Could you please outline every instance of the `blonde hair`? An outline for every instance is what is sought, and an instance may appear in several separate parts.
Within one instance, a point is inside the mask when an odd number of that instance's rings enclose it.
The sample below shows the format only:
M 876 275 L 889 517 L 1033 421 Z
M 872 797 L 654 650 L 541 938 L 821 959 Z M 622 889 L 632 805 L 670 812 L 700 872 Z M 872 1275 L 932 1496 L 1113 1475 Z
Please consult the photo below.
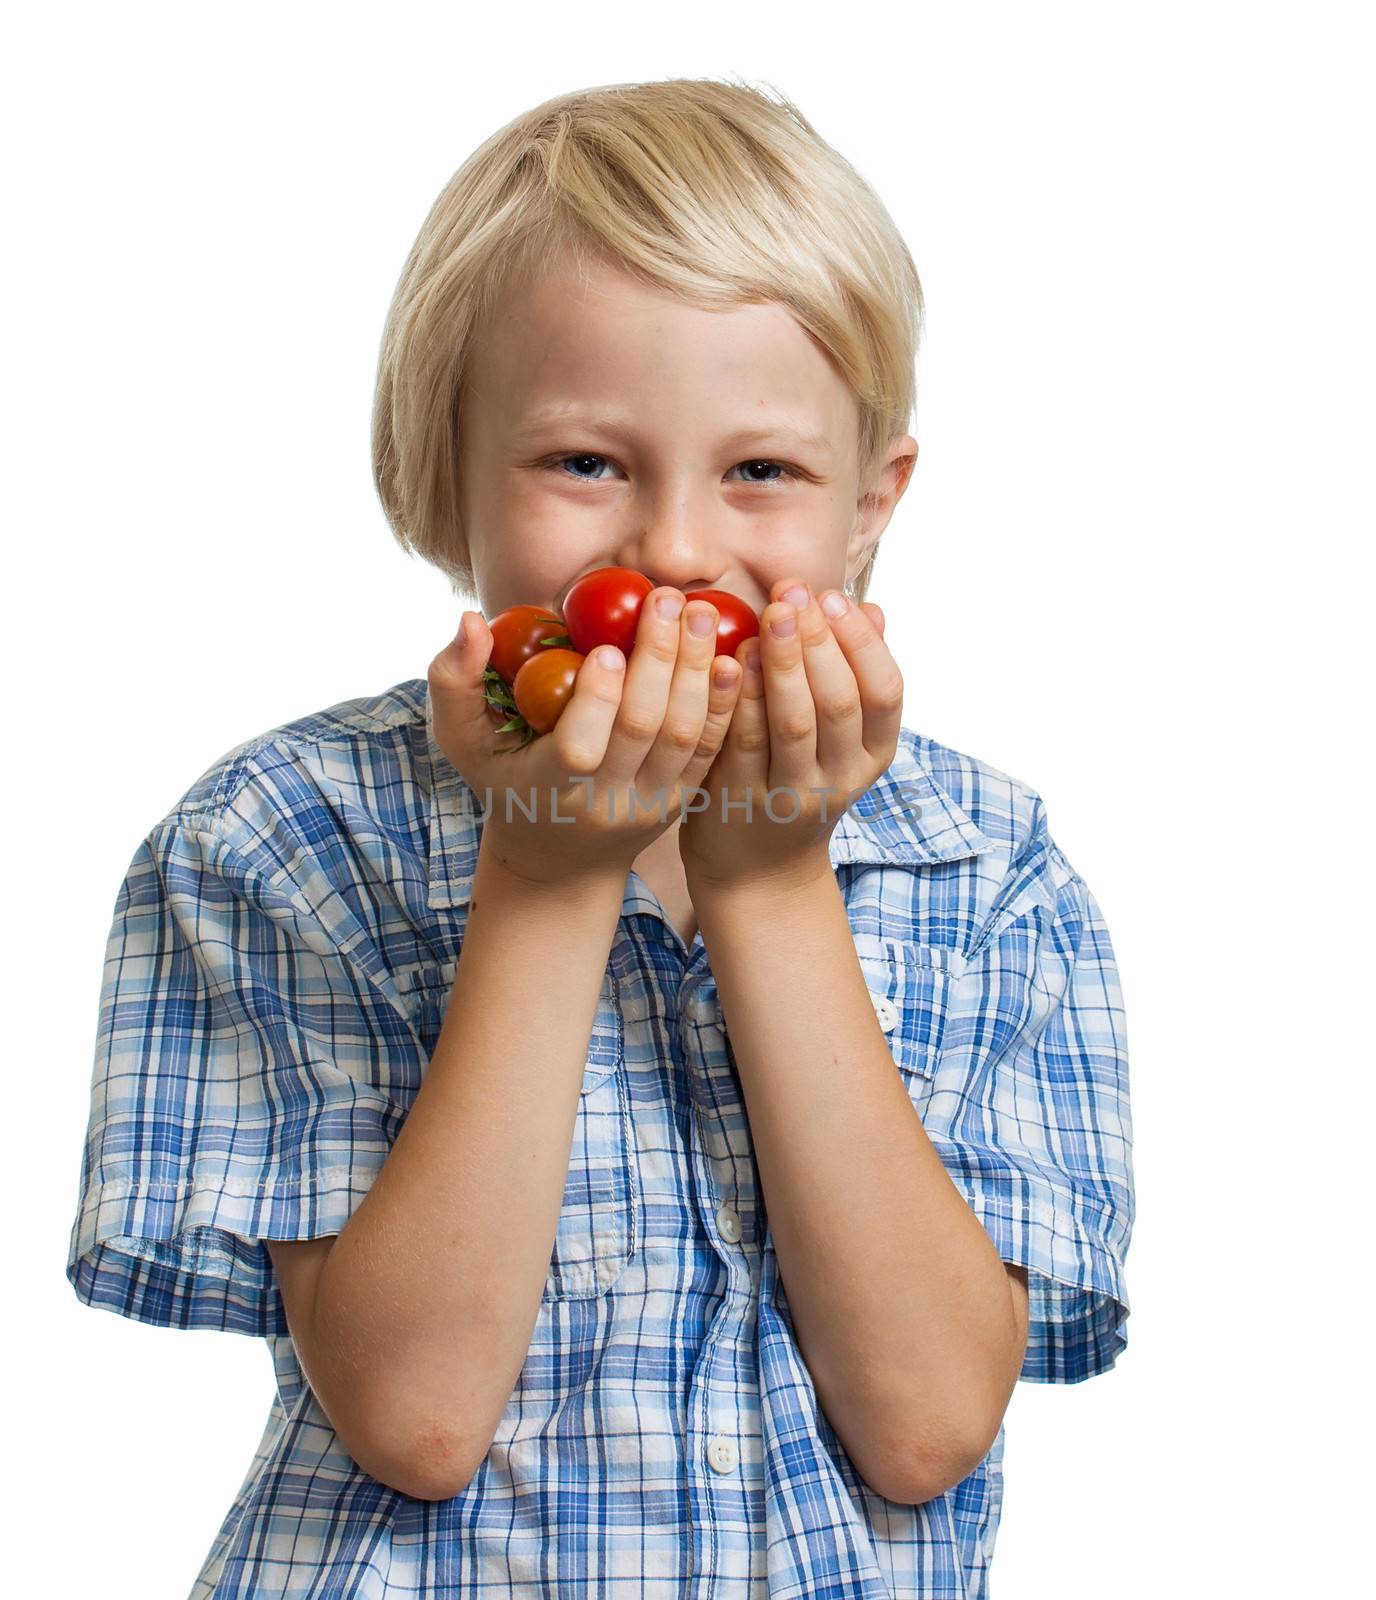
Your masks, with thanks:
M 437 197 L 407 257 L 387 315 L 380 348 L 372 418 L 373 479 L 389 524 L 402 547 L 446 572 L 456 593 L 477 597 L 459 512 L 458 432 L 474 335 L 489 311 L 545 264 L 566 255 L 581 274 L 596 259 L 705 309 L 778 301 L 822 344 L 850 385 L 858 401 L 860 490 L 871 487 L 891 439 L 905 432 L 915 404 L 915 361 L 922 324 L 922 291 L 913 260 L 893 220 L 873 189 L 782 94 L 775 99 L 748 84 L 708 79 L 672 79 L 581 90 L 551 98 L 495 132 L 469 156 Z M 877 553 L 877 542 L 848 591 L 863 600 Z

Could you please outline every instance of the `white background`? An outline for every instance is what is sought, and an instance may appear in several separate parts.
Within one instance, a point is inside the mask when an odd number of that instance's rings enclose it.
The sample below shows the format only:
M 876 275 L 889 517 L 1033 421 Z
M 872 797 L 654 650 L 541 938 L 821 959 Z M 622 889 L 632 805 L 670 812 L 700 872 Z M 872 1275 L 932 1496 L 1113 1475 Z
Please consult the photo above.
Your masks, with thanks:
M 1367 1422 L 1369 1229 L 1372 785 L 1357 642 L 1370 598 L 1372 370 L 1370 43 L 1359 7 L 1212 4 L 850 7 L 440 6 L 42 6 L 11 25 L 4 97 L 8 623 L 8 1067 L 13 1131 L 5 1171 L 11 1259 L 6 1585 L 18 1594 L 184 1595 L 247 1468 L 272 1395 L 266 1347 L 234 1336 L 152 1329 L 78 1304 L 63 1274 L 76 1195 L 105 938 L 118 885 L 143 834 L 219 754 L 280 722 L 423 675 L 459 619 L 444 579 L 395 546 L 370 486 L 368 418 L 380 326 L 405 255 L 431 201 L 476 143 L 554 93 L 634 79 L 735 74 L 786 93 L 877 188 L 912 248 L 927 296 L 914 481 L 887 534 L 873 585 L 907 684 L 905 723 L 1025 779 L 1043 794 L 1053 832 L 1103 904 L 1123 973 L 1131 1044 L 1139 1216 L 1128 1263 L 1130 1345 L 1112 1373 L 1076 1387 L 1019 1386 L 1008 1413 L 1007 1496 L 992 1585 L 1001 1600 L 1348 1592 L 1365 1565 L 1355 1531 Z

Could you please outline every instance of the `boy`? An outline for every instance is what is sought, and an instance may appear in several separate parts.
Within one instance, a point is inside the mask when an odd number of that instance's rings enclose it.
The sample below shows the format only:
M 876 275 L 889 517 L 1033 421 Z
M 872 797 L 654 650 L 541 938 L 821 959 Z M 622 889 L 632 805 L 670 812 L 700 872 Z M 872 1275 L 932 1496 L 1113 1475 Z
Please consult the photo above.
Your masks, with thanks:
M 735 85 L 678 80 L 560 97 L 493 136 L 450 181 L 412 247 L 384 335 L 374 427 L 377 485 L 397 535 L 480 600 L 427 677 L 272 731 L 220 760 L 140 847 L 115 909 L 82 1193 L 67 1271 L 81 1298 L 151 1322 L 230 1329 L 269 1339 L 279 1384 L 259 1454 L 198 1578 L 194 1596 L 552 1594 L 982 1595 L 1001 1506 L 1003 1415 L 1016 1378 L 1072 1382 L 1109 1367 L 1125 1343 L 1123 1265 L 1133 1217 L 1125 1033 L 1112 951 L 1097 903 L 1049 834 L 1041 798 L 1015 779 L 901 726 L 902 681 L 864 587 L 918 448 L 906 431 L 921 294 L 906 251 L 876 197 L 793 109 Z M 521 601 L 557 607 L 581 574 L 614 564 L 651 578 L 631 656 L 590 654 L 556 728 L 519 753 L 499 752 L 481 690 L 494 613 Z M 715 657 L 714 587 L 761 612 L 760 638 Z

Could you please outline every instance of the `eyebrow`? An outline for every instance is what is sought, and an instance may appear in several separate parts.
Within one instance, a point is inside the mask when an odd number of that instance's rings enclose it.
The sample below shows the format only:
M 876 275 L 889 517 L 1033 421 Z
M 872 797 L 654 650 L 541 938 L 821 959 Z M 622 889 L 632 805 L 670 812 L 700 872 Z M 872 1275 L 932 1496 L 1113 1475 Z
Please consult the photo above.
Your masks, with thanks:
M 563 427 L 584 427 L 622 438 L 632 437 L 634 429 L 630 420 L 578 411 L 560 410 L 532 414 L 517 427 L 517 434 L 524 437 Z M 756 424 L 739 429 L 724 438 L 721 443 L 731 447 L 777 440 L 788 440 L 804 448 L 829 454 L 832 444 L 825 436 L 792 423 L 780 420 L 766 424 Z

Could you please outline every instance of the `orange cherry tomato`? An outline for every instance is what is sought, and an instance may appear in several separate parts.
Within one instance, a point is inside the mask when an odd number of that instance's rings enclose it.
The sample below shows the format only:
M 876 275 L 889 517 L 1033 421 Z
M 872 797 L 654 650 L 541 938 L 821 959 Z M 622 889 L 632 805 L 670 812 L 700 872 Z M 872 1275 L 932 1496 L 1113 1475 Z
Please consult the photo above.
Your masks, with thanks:
M 560 648 L 544 648 L 523 662 L 512 684 L 512 693 L 521 716 L 536 734 L 548 733 L 555 725 L 573 691 L 578 672 L 586 658 L 581 652 Z

